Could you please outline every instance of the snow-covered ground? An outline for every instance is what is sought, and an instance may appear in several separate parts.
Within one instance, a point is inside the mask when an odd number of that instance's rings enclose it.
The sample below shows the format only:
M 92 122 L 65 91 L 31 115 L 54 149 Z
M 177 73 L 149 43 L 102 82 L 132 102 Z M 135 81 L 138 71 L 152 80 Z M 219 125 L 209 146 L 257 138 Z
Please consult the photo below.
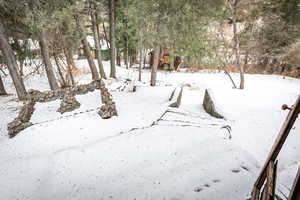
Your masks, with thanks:
M 62 115 L 56 111 L 60 104 L 59 100 L 47 103 L 37 103 L 31 120 L 35 125 L 23 131 L 13 139 L 8 139 L 6 126 L 16 115 L 22 103 L 14 101 L 16 96 L 0 97 L 0 199 L 10 200 L 15 199 L 45 200 L 56 199 L 208 199 L 245 199 L 249 196 L 253 184 L 288 112 L 280 110 L 282 104 L 292 105 L 300 93 L 300 80 L 270 75 L 246 75 L 246 90 L 231 89 L 230 82 L 225 74 L 208 72 L 190 73 L 180 72 L 176 73 L 158 72 L 158 87 L 149 87 L 150 73 L 146 69 L 143 73 L 143 82 L 138 84 L 137 93 L 116 90 L 128 78 L 136 81 L 137 72 L 132 69 L 117 68 L 118 79 L 105 81 L 116 103 L 119 116 L 105 121 L 98 116 L 97 110 L 101 105 L 100 91 L 76 96 L 81 105 L 79 109 Z M 298 119 L 284 147 L 279 159 L 278 189 L 287 195 L 300 163 L 300 132 Z M 225 120 L 216 119 L 205 113 L 201 105 L 206 87 L 213 91 L 219 107 L 226 118 Z M 168 108 L 170 95 L 174 88 L 184 84 L 190 84 L 184 87 L 182 105 L 177 109 Z M 26 78 L 26 87 L 48 91 L 47 80 L 42 74 Z M 88 83 L 92 76 L 87 73 L 76 78 L 79 83 Z M 13 87 L 9 78 L 4 78 L 9 93 L 14 93 Z M 87 72 L 87 61 L 81 60 L 76 64 Z M 228 131 L 223 126 L 230 126 L 232 130 L 230 140 Z M 105 68 L 109 73 L 109 62 L 104 62 Z M 233 74 L 234 78 L 238 80 L 238 75 Z

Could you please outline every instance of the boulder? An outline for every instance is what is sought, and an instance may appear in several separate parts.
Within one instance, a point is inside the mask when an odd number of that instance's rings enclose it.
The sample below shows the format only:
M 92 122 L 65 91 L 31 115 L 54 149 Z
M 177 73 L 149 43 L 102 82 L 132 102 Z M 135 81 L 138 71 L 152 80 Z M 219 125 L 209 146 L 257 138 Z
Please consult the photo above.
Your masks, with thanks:
M 168 106 L 174 108 L 179 108 L 181 104 L 182 97 L 183 93 L 183 87 L 181 87 L 181 89 L 177 97 L 176 102 L 173 103 Z
M 205 93 L 203 103 L 203 107 L 206 112 L 212 116 L 218 118 L 222 119 L 224 118 L 223 115 L 222 115 L 217 111 L 213 97 L 211 93 L 207 88 L 205 91 Z

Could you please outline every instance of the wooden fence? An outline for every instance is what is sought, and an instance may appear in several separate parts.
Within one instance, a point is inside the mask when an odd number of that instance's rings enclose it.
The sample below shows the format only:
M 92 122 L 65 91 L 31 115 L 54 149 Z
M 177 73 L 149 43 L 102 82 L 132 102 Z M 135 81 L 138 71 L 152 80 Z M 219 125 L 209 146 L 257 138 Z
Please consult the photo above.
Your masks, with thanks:
M 278 136 L 275 141 L 270 152 L 260 173 L 253 187 L 251 195 L 251 200 L 273 200 L 275 197 L 276 179 L 277 175 L 276 170 L 277 172 L 277 157 L 281 150 L 283 145 L 288 137 L 289 133 L 293 126 L 300 112 L 300 95 L 294 105 L 290 108 L 283 104 L 282 109 L 286 109 L 290 110 L 286 119 L 280 131 Z M 289 200 L 300 200 L 300 171 L 300 167 L 297 176 L 294 182 L 293 187 L 289 196 Z

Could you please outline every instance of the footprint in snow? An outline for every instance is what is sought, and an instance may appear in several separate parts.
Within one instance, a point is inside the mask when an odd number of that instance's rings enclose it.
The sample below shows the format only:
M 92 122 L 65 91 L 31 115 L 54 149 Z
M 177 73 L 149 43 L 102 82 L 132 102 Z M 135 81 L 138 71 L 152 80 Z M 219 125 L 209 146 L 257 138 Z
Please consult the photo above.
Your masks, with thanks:
M 194 187 L 194 192 L 201 192 L 203 189 L 200 187 L 196 187 L 195 189 Z
M 247 167 L 242 165 L 240 167 L 246 171 L 250 171 L 251 170 Z
M 213 182 L 213 183 L 217 183 L 222 181 L 218 179 L 214 179 Z
M 235 173 L 239 173 L 241 171 L 238 169 L 232 169 L 231 172 Z

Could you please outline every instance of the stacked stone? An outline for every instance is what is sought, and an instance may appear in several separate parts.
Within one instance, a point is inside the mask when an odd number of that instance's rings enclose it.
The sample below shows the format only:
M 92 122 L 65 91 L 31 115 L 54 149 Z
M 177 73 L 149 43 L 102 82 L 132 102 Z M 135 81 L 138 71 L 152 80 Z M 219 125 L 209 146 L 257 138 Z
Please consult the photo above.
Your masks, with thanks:
M 61 89 L 53 91 L 39 92 L 41 91 L 31 89 L 31 90 L 28 91 L 28 95 L 27 99 L 31 99 L 35 101 L 36 102 L 47 102 L 55 100 L 63 97 L 66 91 L 70 90 L 75 94 L 85 94 L 89 92 L 92 92 L 97 89 L 100 89 L 101 83 L 101 81 L 92 81 L 91 83 L 87 84 L 80 85 L 70 88 Z
M 57 111 L 61 113 L 62 114 L 66 112 L 70 112 L 80 107 L 80 104 L 76 99 L 72 91 L 68 90 L 67 90 L 64 95 L 61 102 L 60 107 Z
M 85 94 L 101 88 L 101 85 L 105 85 L 102 81 L 98 80 L 99 81 L 93 81 L 88 84 L 80 85 L 70 88 L 62 89 L 51 91 L 42 92 L 38 90 L 28 90 L 28 95 L 26 99 L 23 103 L 23 105 L 19 113 L 17 118 L 16 118 L 11 122 L 7 125 L 8 133 L 10 138 L 13 137 L 21 131 L 33 124 L 29 122 L 34 110 L 34 106 L 36 102 L 47 102 L 55 100 L 63 97 L 61 107 L 58 111 L 62 113 L 71 111 L 79 107 L 80 103 L 75 99 L 74 94 Z M 112 110 L 111 107 L 113 107 L 112 103 L 108 102 L 109 107 L 108 110 Z M 114 113 L 109 112 L 111 116 Z
M 9 136 L 11 138 L 21 131 L 32 125 L 32 124 L 33 123 L 29 122 L 34 110 L 35 101 L 31 100 L 27 100 L 23 102 L 23 105 L 19 113 L 17 118 L 16 118 L 11 122 L 9 123 L 7 127 Z
M 102 105 L 99 112 L 98 113 L 100 117 L 104 119 L 108 119 L 112 117 L 113 116 L 117 116 L 117 112 L 115 103 L 112 99 L 112 97 L 108 90 L 105 86 L 104 83 L 101 83 L 101 87 L 100 87 L 102 103 L 104 103 L 104 105 Z
M 61 89 L 53 91 L 51 90 L 52 91 L 41 92 L 37 90 L 32 90 L 32 89 L 28 91 L 28 99 L 31 99 L 36 102 L 47 102 L 55 100 L 59 98 L 64 95 L 65 90 L 63 89 Z

